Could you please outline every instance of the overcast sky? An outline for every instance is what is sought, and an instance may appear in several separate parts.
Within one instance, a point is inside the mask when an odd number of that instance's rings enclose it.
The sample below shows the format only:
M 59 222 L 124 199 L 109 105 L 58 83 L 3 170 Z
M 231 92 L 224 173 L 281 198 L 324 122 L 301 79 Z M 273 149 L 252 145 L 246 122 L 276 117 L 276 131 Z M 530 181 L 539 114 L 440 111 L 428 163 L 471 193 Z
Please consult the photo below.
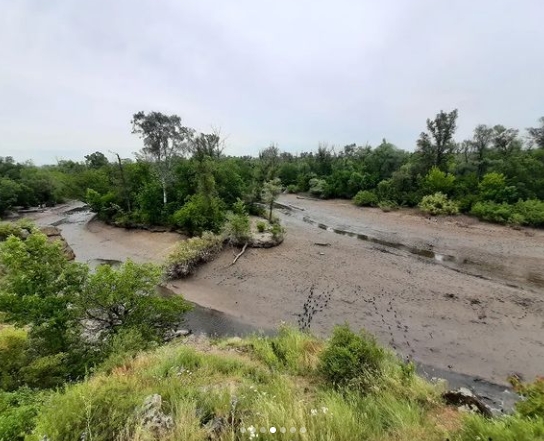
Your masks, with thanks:
M 81 160 L 88 152 L 115 150 L 128 157 L 141 147 L 141 141 L 129 132 L 131 115 L 139 110 L 177 113 L 185 124 L 206 132 L 217 126 L 226 137 L 228 154 L 254 154 L 272 142 L 293 153 L 315 148 L 320 141 L 341 146 L 352 143 L 377 145 L 384 137 L 403 149 L 413 150 L 418 135 L 425 127 L 425 120 L 441 110 L 460 109 L 458 140 L 468 137 L 476 123 L 501 124 L 522 129 L 535 124 L 544 113 L 544 0 L 332 0 L 237 0 L 2 0 L 0 18 L 0 156 L 12 155 L 18 160 L 32 159 L 39 164 L 64 159 Z

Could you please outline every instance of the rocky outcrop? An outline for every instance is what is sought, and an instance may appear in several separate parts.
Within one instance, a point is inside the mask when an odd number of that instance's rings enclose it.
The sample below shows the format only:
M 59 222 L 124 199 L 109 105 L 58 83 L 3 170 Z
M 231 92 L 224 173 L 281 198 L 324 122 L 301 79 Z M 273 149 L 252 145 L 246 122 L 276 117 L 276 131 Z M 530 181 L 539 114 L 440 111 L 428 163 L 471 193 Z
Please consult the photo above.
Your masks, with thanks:
M 269 248 L 274 247 L 279 245 L 283 242 L 284 238 L 284 234 L 277 234 L 275 235 L 269 232 L 264 232 L 260 233 L 258 232 L 254 232 L 249 242 L 249 246 L 253 248 Z
M 62 237 L 60 229 L 54 226 L 45 226 L 40 228 L 40 231 L 47 236 L 49 241 L 53 242 L 57 241 L 61 242 L 63 251 L 65 254 L 68 260 L 75 260 L 75 254 L 72 248 L 68 244 L 64 238 Z

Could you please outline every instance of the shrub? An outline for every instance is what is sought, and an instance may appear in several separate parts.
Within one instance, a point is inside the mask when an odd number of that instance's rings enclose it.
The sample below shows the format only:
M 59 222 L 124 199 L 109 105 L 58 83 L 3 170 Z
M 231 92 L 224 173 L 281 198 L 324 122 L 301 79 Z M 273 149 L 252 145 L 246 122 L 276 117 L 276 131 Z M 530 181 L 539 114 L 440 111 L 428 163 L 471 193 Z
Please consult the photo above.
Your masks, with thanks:
M 5 441 L 24 441 L 25 435 L 30 433 L 34 427 L 36 418 L 43 396 L 41 393 L 37 393 L 27 388 L 22 388 L 14 392 L 4 392 L 0 391 L 0 440 Z
M 519 197 L 519 196 L 516 186 L 507 186 L 504 174 L 492 172 L 494 173 L 488 173 L 484 175 L 479 185 L 479 192 L 482 199 L 488 201 L 500 203 L 504 202 L 509 203 L 515 202 Z
M 378 198 L 375 192 L 366 190 L 361 190 L 355 195 L 353 199 L 353 203 L 358 206 L 376 206 L 378 203 Z
M 498 203 L 487 201 L 489 202 L 477 202 L 472 208 L 470 213 L 474 215 L 480 219 L 487 221 L 505 224 L 510 220 L 513 214 L 513 208 L 511 205 L 504 203 L 498 204 Z
M 544 226 L 544 201 L 537 200 L 533 200 L 519 201 L 515 204 L 514 208 L 517 214 L 523 216 L 525 221 L 524 223 L 532 226 L 539 227 Z
M 324 198 L 328 195 L 327 183 L 325 179 L 312 178 L 309 182 L 309 192 L 314 196 L 321 197 L 319 198 Z
M 236 245 L 247 242 L 251 236 L 251 227 L 249 217 L 247 213 L 247 209 L 243 201 L 238 198 L 236 202 L 233 205 L 232 209 L 233 211 L 227 214 L 227 221 L 223 228 L 223 234 L 230 243 Z
M 271 232 L 273 237 L 276 239 L 280 237 L 285 233 L 285 229 L 278 223 L 273 223 L 270 229 L 270 233 Z
M 344 386 L 349 384 L 358 386 L 366 389 L 369 385 L 369 380 L 379 372 L 386 355 L 385 351 L 379 347 L 374 338 L 370 335 L 362 331 L 360 334 L 356 334 L 347 326 L 338 326 L 334 329 L 332 337 L 324 351 L 321 354 L 320 359 L 319 370 L 328 382 L 337 387 Z
M 437 167 L 433 167 L 428 173 L 423 180 L 422 185 L 424 191 L 428 194 L 434 194 L 438 192 L 448 194 L 453 190 L 455 183 L 455 176 L 446 173 L 441 170 Z
M 232 212 L 227 214 L 227 220 L 223 228 L 223 233 L 224 237 L 228 240 L 228 242 L 234 245 L 237 245 L 245 243 L 249 240 L 251 235 L 250 230 L 250 222 L 249 217 L 246 213 L 237 214 Z
M 169 263 L 166 272 L 167 277 L 173 279 L 186 277 L 194 272 L 194 271 L 199 264 L 210 261 L 219 253 L 223 246 L 223 238 L 206 231 L 201 237 L 191 238 L 185 241 L 181 241 L 177 246 L 176 250 L 169 256 Z
M 296 185 L 292 184 L 287 186 L 287 192 L 293 194 L 298 193 L 298 187 Z
M 23 329 L 9 326 L 0 329 L 0 360 L 2 360 L 0 364 L 0 389 L 8 391 L 14 390 L 19 386 L 21 381 L 20 374 L 20 369 L 25 366 L 28 361 L 28 356 L 27 351 L 29 347 L 27 332 Z
M 478 196 L 474 194 L 468 194 L 457 198 L 457 203 L 459 208 L 459 212 L 466 213 L 470 212 L 473 206 L 477 201 L 478 203 Z
M 256 225 L 258 232 L 263 233 L 266 229 L 266 223 L 262 221 L 258 221 Z
M 398 209 L 398 205 L 395 201 L 387 200 L 383 200 L 378 203 L 378 207 L 384 212 L 389 212 Z
M 219 232 L 223 223 L 225 218 L 223 202 L 218 198 L 205 196 L 201 194 L 197 194 L 190 197 L 183 207 L 174 213 L 173 220 L 176 225 L 191 235 L 197 235 L 201 234 L 205 231 Z
M 19 238 L 24 238 L 25 234 L 29 231 L 24 229 L 20 226 L 14 223 L 8 222 L 0 222 L 0 241 L 6 240 L 10 236 L 12 235 Z
M 432 215 L 453 215 L 458 214 L 459 210 L 458 205 L 453 201 L 449 200 L 445 194 L 439 192 L 432 195 L 428 195 L 423 197 L 418 207 L 423 211 Z

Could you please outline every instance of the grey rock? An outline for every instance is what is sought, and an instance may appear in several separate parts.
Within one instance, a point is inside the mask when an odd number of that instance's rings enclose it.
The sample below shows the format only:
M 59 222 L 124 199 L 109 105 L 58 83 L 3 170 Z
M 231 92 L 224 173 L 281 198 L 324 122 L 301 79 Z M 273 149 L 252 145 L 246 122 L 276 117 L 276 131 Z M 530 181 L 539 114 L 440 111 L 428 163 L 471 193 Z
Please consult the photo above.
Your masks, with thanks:
M 145 398 L 145 399 L 139 414 L 139 419 L 143 427 L 156 435 L 161 435 L 171 430 L 174 426 L 173 420 L 171 416 L 165 415 L 162 411 L 162 397 L 158 394 L 154 394 Z
M 442 396 L 447 405 L 456 406 L 459 410 L 474 413 L 478 413 L 490 418 L 492 415 L 492 410 L 478 397 L 471 391 L 469 389 L 461 387 L 458 390 L 445 392 Z

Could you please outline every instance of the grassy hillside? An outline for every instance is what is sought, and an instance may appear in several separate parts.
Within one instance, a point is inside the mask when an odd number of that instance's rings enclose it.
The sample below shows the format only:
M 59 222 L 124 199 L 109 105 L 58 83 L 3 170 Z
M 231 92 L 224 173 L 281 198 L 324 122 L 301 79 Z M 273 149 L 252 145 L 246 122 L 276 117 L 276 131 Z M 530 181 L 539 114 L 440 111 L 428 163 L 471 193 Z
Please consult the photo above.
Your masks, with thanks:
M 128 441 L 159 440 L 163 441 L 230 440 L 444 440 L 525 440 L 544 439 L 544 415 L 530 417 L 520 414 L 495 420 L 461 413 L 441 403 L 439 386 L 432 385 L 415 375 L 412 365 L 401 362 L 392 354 L 377 346 L 372 338 L 365 334 L 355 334 L 345 327 L 338 327 L 329 341 L 325 342 L 286 327 L 274 338 L 256 336 L 245 339 L 234 338 L 215 341 L 194 337 L 174 342 L 151 351 L 129 356 L 113 356 L 86 380 L 35 398 L 27 410 L 36 414 L 35 428 L 26 440 L 74 441 L 83 439 L 97 441 L 115 440 Z M 535 412 L 542 412 L 542 394 L 539 408 Z M 0 431 L 3 416 L 0 411 Z

